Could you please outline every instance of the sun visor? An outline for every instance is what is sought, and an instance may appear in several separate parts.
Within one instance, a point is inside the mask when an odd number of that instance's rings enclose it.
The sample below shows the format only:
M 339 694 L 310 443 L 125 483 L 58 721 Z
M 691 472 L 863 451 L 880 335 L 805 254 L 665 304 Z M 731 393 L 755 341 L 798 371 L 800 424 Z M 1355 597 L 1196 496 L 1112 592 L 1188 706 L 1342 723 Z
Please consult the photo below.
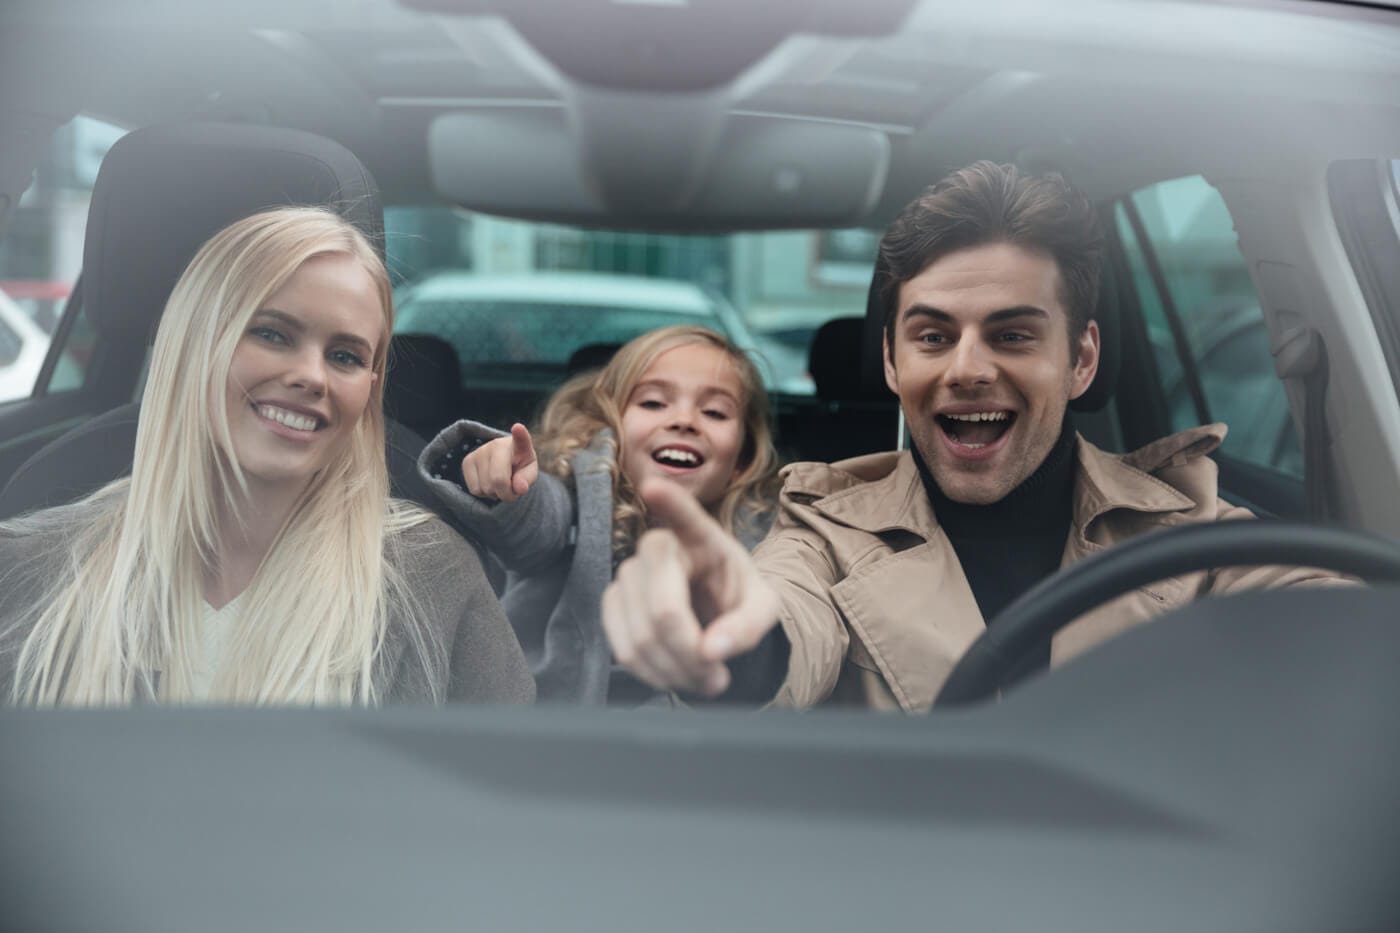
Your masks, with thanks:
M 586 156 L 563 108 L 496 109 L 442 114 L 430 126 L 428 151 L 433 184 L 442 196 L 470 209 L 525 218 L 614 227 L 627 226 L 649 229 L 762 229 L 852 225 L 860 223 L 883 191 L 890 158 L 890 143 L 886 134 L 873 128 L 758 115 L 729 116 L 708 156 L 688 164 L 689 178 L 674 177 L 669 193 L 628 191 L 625 179 L 644 187 L 657 166 L 637 166 L 635 159 L 658 157 L 624 144 L 611 151 L 591 134 Z

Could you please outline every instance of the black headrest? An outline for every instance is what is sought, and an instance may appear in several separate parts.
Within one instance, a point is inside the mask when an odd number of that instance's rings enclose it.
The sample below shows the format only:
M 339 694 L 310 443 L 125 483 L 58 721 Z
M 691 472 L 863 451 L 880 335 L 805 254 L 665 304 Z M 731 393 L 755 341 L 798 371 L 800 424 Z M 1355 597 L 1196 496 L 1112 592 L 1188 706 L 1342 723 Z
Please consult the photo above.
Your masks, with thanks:
M 843 317 L 828 320 L 817 329 L 810 346 L 808 370 L 813 380 L 817 397 L 825 402 L 860 401 L 877 399 L 894 401 L 882 378 L 877 385 L 868 385 L 862 377 L 862 359 L 864 319 L 860 317 Z
M 417 429 L 430 425 L 432 435 L 461 416 L 459 400 L 461 391 L 460 362 L 454 348 L 446 341 L 433 335 L 398 334 L 391 338 L 388 372 L 385 385 L 384 404 L 387 415 Z
M 1112 396 L 1117 384 L 1122 354 L 1119 290 L 1118 279 L 1109 257 L 1105 256 L 1101 271 L 1100 288 L 1094 316 L 1100 330 L 1100 360 L 1095 380 L 1084 394 L 1069 403 L 1072 410 L 1091 412 L 1103 408 Z M 878 256 L 867 297 L 867 306 L 863 332 L 861 379 L 867 391 L 872 392 L 885 385 L 882 352 L 882 340 L 884 324 L 884 308 L 879 298 L 878 289 L 884 264 Z
M 570 377 L 586 371 L 604 368 L 623 345 L 618 343 L 597 343 L 580 346 L 572 353 L 567 363 L 566 372 Z
M 338 210 L 365 232 L 382 252 L 383 239 L 382 210 L 372 176 L 352 153 L 333 141 L 302 131 L 270 127 L 214 124 L 188 124 L 142 128 L 116 141 L 102 162 L 91 199 L 84 252 L 84 303 L 105 339 L 148 339 L 177 279 L 202 244 L 227 224 L 265 208 L 298 204 L 322 205 Z

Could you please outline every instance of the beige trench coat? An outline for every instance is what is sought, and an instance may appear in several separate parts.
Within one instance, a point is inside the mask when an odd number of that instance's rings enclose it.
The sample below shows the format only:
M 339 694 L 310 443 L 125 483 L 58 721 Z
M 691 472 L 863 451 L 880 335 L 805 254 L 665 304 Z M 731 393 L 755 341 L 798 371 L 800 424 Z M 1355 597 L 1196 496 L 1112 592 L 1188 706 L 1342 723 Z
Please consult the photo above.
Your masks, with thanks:
M 781 623 L 792 645 L 788 675 L 775 699 L 778 706 L 808 707 L 827 702 L 912 711 L 928 710 L 956 661 L 986 627 L 952 546 L 938 524 L 910 453 L 889 451 L 831 464 L 798 463 L 785 468 L 779 516 L 768 538 L 753 553 L 761 571 L 782 599 Z M 1072 523 L 1061 565 L 1066 566 L 1115 543 L 1157 529 L 1197 522 L 1253 517 L 1251 512 L 1218 499 L 1216 466 L 1208 456 L 1225 436 L 1225 425 L 1214 424 L 1175 434 L 1126 455 L 1108 454 L 1079 437 Z M 1056 666 L 1127 629 L 1206 594 L 1338 579 L 1308 568 L 1225 568 L 1164 580 L 1106 603 L 1063 629 L 1052 642 L 1051 664 Z

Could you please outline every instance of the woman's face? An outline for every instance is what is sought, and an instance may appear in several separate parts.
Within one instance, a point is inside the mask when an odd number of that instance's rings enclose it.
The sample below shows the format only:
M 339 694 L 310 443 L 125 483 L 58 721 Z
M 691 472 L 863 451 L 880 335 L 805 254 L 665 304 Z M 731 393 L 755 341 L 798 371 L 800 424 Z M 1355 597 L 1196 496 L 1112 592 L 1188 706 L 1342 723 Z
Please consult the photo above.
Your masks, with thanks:
M 659 355 L 643 374 L 627 400 L 622 415 L 623 469 L 635 489 L 648 477 L 663 477 L 686 487 L 708 510 L 718 506 L 738 469 L 738 458 L 745 438 L 742 417 L 743 388 L 736 367 L 726 352 L 707 343 L 678 346 Z
M 250 319 L 236 347 L 228 376 L 226 396 L 234 457 L 251 482 L 267 487 L 302 488 L 340 449 L 367 408 L 374 380 L 373 361 L 383 335 L 384 317 L 374 279 L 358 260 L 346 254 L 327 254 L 309 259 Z

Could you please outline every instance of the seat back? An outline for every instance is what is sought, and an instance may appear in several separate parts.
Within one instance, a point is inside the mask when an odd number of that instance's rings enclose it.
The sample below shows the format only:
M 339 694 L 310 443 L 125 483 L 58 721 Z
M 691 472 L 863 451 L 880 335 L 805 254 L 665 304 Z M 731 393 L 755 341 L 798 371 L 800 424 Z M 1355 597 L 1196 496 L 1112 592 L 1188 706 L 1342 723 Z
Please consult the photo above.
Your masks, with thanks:
M 566 374 L 569 378 L 587 371 L 604 368 L 623 345 L 619 343 L 593 343 L 578 347 L 571 355 L 566 365 Z
M 440 337 L 417 334 L 399 334 L 392 337 L 384 398 L 386 416 L 396 420 L 424 438 L 431 438 L 459 418 L 473 416 L 463 398 L 460 365 L 455 349 Z
M 204 123 L 139 128 L 117 141 L 105 156 L 94 185 L 84 243 L 83 304 L 98 332 L 104 395 L 132 399 L 147 350 L 173 286 L 198 249 L 218 230 L 259 210 L 286 205 L 324 205 L 337 210 L 358 226 L 383 253 L 382 210 L 373 178 L 354 155 L 335 142 L 301 131 L 270 127 Z
M 815 333 L 809 351 L 809 370 L 815 386 L 815 400 L 798 404 L 785 413 L 780 424 L 780 442 L 784 455 L 798 459 L 832 462 L 868 453 L 894 449 L 898 439 L 898 400 L 882 383 L 877 386 L 868 385 L 862 378 L 862 334 L 864 323 L 861 317 L 845 317 L 826 321 Z

